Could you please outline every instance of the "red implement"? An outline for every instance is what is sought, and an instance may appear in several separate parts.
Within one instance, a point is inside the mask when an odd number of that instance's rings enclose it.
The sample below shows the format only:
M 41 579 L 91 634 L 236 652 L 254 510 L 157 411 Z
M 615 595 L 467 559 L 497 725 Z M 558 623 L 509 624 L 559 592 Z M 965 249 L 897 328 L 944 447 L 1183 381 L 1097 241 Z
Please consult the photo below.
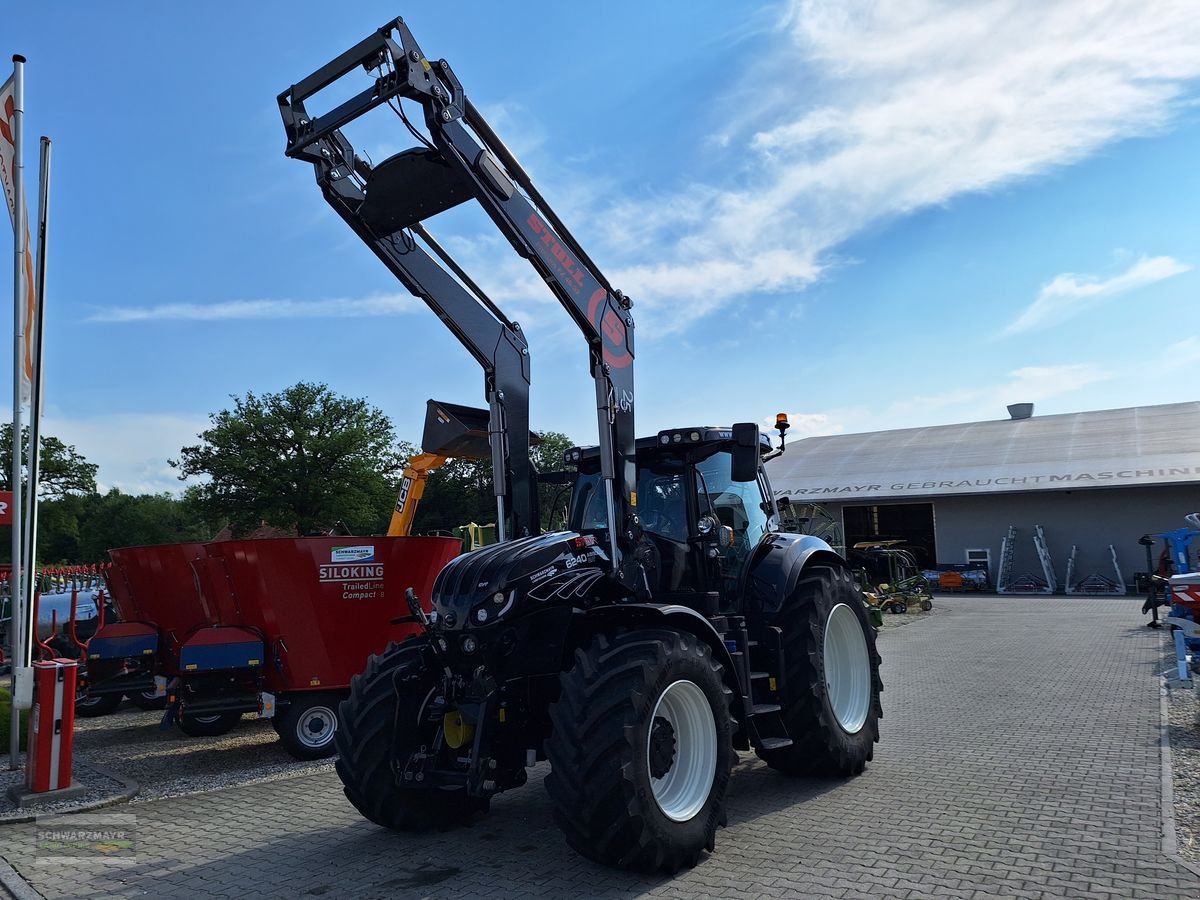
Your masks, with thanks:
M 120 620 L 125 623 L 138 622 L 150 625 L 158 630 L 160 637 L 159 651 L 167 668 L 173 668 L 178 662 L 179 647 L 195 628 L 216 623 L 203 607 L 197 592 L 191 561 L 205 557 L 204 544 L 197 542 L 123 548 L 109 551 L 114 564 L 107 577 L 113 603 Z M 103 639 L 111 626 L 105 626 L 92 641 Z
M 437 573 L 462 550 L 456 537 L 356 537 L 266 538 L 127 548 L 111 551 L 114 564 L 107 577 L 120 615 L 141 624 L 105 625 L 90 645 L 111 652 L 102 656 L 90 651 L 87 696 L 142 692 L 147 699 L 166 693 L 167 715 L 190 735 L 219 735 L 233 727 L 245 712 L 271 717 L 288 753 L 305 760 L 332 754 L 338 704 L 347 694 L 351 678 L 365 668 L 369 657 L 418 630 L 412 621 L 393 625 L 393 619 L 410 616 L 403 594 L 410 586 L 427 602 Z
M 427 602 L 436 573 L 461 551 L 459 539 L 436 537 L 315 537 L 224 541 L 205 544 L 207 559 L 200 581 L 206 609 L 216 610 L 222 624 L 240 624 L 262 634 L 266 645 L 265 686 L 271 692 L 347 688 L 352 676 L 363 670 L 370 654 L 381 652 L 390 640 L 400 640 L 417 630 L 414 624 L 393 625 L 390 620 L 408 614 L 403 592 L 410 586 Z

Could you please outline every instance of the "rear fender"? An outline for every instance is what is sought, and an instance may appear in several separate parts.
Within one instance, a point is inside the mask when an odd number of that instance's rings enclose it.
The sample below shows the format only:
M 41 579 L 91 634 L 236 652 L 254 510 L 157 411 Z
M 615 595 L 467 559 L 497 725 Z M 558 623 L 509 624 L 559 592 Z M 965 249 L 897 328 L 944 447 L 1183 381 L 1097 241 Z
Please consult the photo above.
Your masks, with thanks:
M 813 566 L 825 566 L 841 569 L 848 569 L 847 563 L 824 541 L 812 535 L 773 533 L 767 535 L 757 548 L 751 560 L 745 586 L 745 608 L 749 614 L 760 613 L 767 625 L 779 613 L 787 599 L 792 596 L 804 571 Z
M 737 669 L 721 636 L 706 617 L 689 607 L 678 605 L 642 603 L 627 603 L 594 607 L 587 611 L 583 622 L 576 623 L 568 653 L 573 653 L 574 647 L 587 645 L 595 634 L 610 632 L 623 628 L 671 627 L 691 634 L 708 644 L 715 660 L 722 665 L 724 681 L 732 693 L 731 712 L 739 723 L 737 736 L 745 741 L 743 726 L 747 719 L 742 700 L 742 689 L 738 682 Z M 569 658 L 565 662 L 564 669 L 570 666 Z

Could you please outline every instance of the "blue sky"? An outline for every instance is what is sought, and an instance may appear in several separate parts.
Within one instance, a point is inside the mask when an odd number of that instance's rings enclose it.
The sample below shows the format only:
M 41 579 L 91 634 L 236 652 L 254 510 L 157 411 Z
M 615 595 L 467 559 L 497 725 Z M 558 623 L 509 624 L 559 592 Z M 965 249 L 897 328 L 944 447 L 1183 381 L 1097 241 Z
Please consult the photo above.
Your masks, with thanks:
M 614 284 L 636 301 L 639 433 L 694 422 L 766 421 L 786 409 L 801 436 L 1003 418 L 1006 403 L 1033 400 L 1042 414 L 1196 399 L 1200 173 L 1200 22 L 1191 3 L 989 0 L 971 4 L 923 2 L 496 4 L 353 3 L 331 17 L 327 3 L 207 4 L 85 3 L 21 4 L 9 18 L 1 51 L 27 55 L 26 161 L 35 160 L 38 134 L 55 139 L 47 335 L 46 426 L 100 465 L 100 482 L 132 491 L 180 489 L 166 463 L 234 393 L 276 390 L 302 379 L 327 381 L 337 392 L 367 397 L 393 417 L 399 436 L 417 441 L 427 397 L 482 406 L 482 375 L 433 314 L 409 297 L 322 200 L 306 165 L 285 159 L 275 95 L 397 14 L 405 15 L 428 56 L 449 59 L 466 88 Z M 549 293 L 478 212 L 458 209 L 429 226 L 530 335 L 533 366 L 532 424 L 591 443 L 596 431 L 585 346 Z M 349 135 L 377 161 L 411 144 L 396 117 L 380 110 Z M 10 255 L 0 273 L 11 284 Z

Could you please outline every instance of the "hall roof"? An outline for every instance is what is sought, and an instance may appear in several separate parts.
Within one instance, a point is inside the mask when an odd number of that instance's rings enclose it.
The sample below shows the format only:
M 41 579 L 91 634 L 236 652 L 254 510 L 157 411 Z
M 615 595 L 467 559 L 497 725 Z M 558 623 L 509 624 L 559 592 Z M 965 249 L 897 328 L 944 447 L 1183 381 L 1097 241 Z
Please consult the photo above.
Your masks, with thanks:
M 776 494 L 813 502 L 849 501 L 1172 484 L 1200 484 L 1200 401 L 854 434 L 812 437 L 789 444 L 784 454 L 766 465 Z

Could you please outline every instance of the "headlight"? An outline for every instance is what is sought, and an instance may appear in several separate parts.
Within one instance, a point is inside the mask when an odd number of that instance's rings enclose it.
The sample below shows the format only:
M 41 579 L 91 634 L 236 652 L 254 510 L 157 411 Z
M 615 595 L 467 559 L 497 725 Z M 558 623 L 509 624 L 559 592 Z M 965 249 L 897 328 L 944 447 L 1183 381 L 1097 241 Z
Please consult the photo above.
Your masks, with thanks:
M 509 590 L 508 592 L 496 591 L 485 600 L 478 603 L 471 615 L 475 622 L 480 625 L 492 623 L 505 615 L 515 606 L 516 590 Z

